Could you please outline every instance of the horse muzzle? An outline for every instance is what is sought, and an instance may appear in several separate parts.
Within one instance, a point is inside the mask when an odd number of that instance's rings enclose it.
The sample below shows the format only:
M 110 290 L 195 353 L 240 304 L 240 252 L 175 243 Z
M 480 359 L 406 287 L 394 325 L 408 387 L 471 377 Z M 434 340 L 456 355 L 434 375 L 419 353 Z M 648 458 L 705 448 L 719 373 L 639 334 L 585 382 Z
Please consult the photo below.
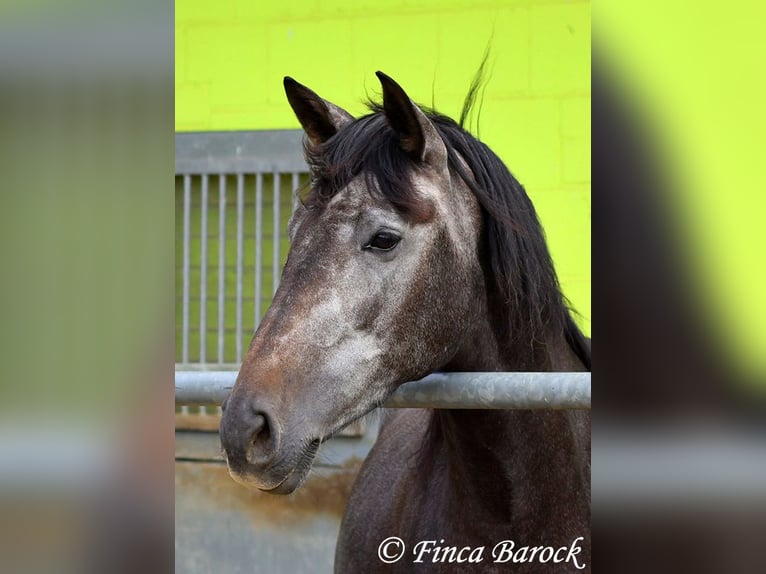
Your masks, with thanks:
M 295 446 L 283 443 L 283 432 L 270 406 L 246 399 L 237 401 L 227 400 L 221 421 L 220 430 L 221 442 L 231 476 L 241 484 L 274 494 L 290 494 L 302 484 L 309 472 L 320 441 L 312 441 L 306 446 Z

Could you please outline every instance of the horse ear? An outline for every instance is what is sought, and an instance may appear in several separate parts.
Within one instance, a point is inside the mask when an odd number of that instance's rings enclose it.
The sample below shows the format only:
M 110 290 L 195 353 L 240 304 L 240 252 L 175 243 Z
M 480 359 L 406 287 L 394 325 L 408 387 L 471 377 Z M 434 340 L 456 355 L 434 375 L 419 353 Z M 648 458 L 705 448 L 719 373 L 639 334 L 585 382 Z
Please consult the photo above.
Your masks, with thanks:
M 286 75 L 283 82 L 287 98 L 297 118 L 303 127 L 311 144 L 318 145 L 325 142 L 344 126 L 352 122 L 353 118 L 350 114 L 341 108 L 323 99 L 310 89 Z
M 423 162 L 438 168 L 447 164 L 447 152 L 443 141 L 433 124 L 419 107 L 410 99 L 402 88 L 391 78 L 378 70 L 376 74 L 381 83 L 383 91 L 383 104 L 384 112 L 389 123 L 399 137 L 401 147 L 410 157 L 419 162 Z

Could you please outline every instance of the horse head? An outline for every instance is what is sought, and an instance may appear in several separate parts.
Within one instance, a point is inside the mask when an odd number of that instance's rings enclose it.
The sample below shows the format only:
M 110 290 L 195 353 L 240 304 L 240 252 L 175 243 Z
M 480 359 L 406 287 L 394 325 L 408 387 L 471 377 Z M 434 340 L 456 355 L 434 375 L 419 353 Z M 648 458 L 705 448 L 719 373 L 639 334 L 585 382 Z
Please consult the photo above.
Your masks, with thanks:
M 378 71 L 384 102 L 359 120 L 290 78 L 284 80 L 287 99 L 306 133 L 305 150 L 312 173 L 311 189 L 292 217 L 289 227 L 291 246 L 279 288 L 250 345 L 231 393 L 224 406 L 220 435 L 231 474 L 237 481 L 271 493 L 288 494 L 300 486 L 307 476 L 320 443 L 345 426 L 379 406 L 398 385 L 443 367 L 458 353 L 483 302 L 484 276 L 479 260 L 482 219 L 479 204 L 455 169 L 460 159 L 449 151 L 431 116 L 415 104 L 395 81 Z M 462 164 L 463 177 L 469 169 Z

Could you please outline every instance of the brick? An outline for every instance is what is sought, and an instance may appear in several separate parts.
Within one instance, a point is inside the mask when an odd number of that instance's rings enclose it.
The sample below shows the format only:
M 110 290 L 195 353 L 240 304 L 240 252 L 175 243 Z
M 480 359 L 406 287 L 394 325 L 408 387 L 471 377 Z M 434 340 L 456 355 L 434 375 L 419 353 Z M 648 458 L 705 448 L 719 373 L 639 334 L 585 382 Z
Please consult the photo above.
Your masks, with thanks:
M 250 26 L 246 27 L 229 27 L 225 43 L 215 54 L 216 61 L 213 78 L 211 82 L 211 101 L 213 106 L 254 106 L 264 105 L 267 100 L 265 65 L 267 50 L 266 30 L 262 27 Z
M 566 138 L 562 139 L 562 181 L 567 184 L 588 183 L 591 181 L 591 152 L 590 139 L 585 137 L 580 138 Z
M 201 131 L 213 129 L 210 123 L 210 105 L 208 93 L 208 86 L 204 84 L 198 84 L 187 83 L 176 85 L 175 94 L 175 127 L 176 131 Z
M 589 3 L 569 3 L 532 6 L 530 14 L 530 87 L 533 93 L 548 95 L 572 93 L 590 93 L 591 56 L 590 45 L 591 32 Z
M 323 7 L 328 2 L 317 0 L 300 0 L 280 1 L 258 0 L 234 0 L 237 22 L 241 24 L 246 23 L 254 23 L 261 25 L 271 22 L 297 21 L 310 19 L 316 21 L 322 19 Z
M 395 16 L 383 16 L 376 18 L 355 20 L 352 38 L 352 73 L 362 81 L 357 84 L 357 93 L 364 94 L 360 87 L 366 87 L 368 93 L 377 100 L 380 93 L 380 84 L 373 72 L 380 70 L 389 75 L 401 85 L 414 101 L 430 102 L 434 75 L 438 51 L 438 30 L 437 19 L 430 15 L 415 15 L 399 14 Z
M 282 78 L 288 74 L 326 98 L 341 106 L 348 104 L 349 72 L 351 65 L 351 26 L 349 20 L 324 20 L 319 22 L 307 21 L 273 24 L 268 31 L 268 54 L 266 68 L 260 72 L 265 81 L 267 105 L 282 106 L 286 103 L 282 84 Z M 358 83 L 353 89 L 359 90 Z
M 321 18 L 351 18 L 375 16 L 379 16 L 383 14 L 400 13 L 406 3 L 401 0 L 389 0 L 382 2 L 379 0 L 320 0 L 318 8 L 318 16 Z
M 578 98 L 566 98 L 561 101 L 561 131 L 562 137 L 584 137 L 590 140 L 591 126 L 591 97 L 580 97 Z
M 529 192 L 546 234 L 548 245 L 559 275 L 574 279 L 590 279 L 591 245 L 591 197 L 589 191 L 572 191 L 550 190 L 549 191 Z
M 559 121 L 559 106 L 555 100 L 525 100 L 497 100 L 485 101 L 481 116 L 480 131 L 481 139 L 501 157 L 514 175 L 528 188 L 557 188 L 561 179 Z
M 244 130 L 267 129 L 299 129 L 300 127 L 286 100 L 280 105 L 250 106 L 217 106 L 211 110 L 212 122 L 218 130 Z
M 484 54 L 486 47 L 492 37 L 486 95 L 504 97 L 526 93 L 528 85 L 528 41 L 527 28 L 528 12 L 525 8 L 516 10 L 456 12 L 445 13 L 438 16 L 439 50 L 436 66 L 436 95 L 439 100 L 449 100 L 451 104 L 457 104 L 451 114 L 459 114 L 463 100 Z
M 220 59 L 219 55 L 225 48 L 228 27 L 223 26 L 198 25 L 188 27 L 186 32 L 187 38 L 186 52 L 187 56 L 186 75 L 188 81 L 199 82 L 210 82 L 215 78 L 218 63 Z
M 311 15 L 317 19 L 352 18 L 408 15 L 429 13 L 435 16 L 447 12 L 460 12 L 464 14 L 479 10 L 497 9 L 498 5 L 523 4 L 529 0 L 387 0 L 383 1 L 377 0 L 316 0 L 316 8 Z M 291 5 L 287 4 L 287 8 L 272 7 L 271 10 L 281 12 L 284 19 L 301 19 L 306 12 L 305 5 L 310 4 L 311 0 L 301 0 L 291 15 Z
M 236 6 L 237 0 L 218 0 L 213 4 L 206 0 L 179 0 L 175 5 L 175 16 L 176 28 L 180 25 L 201 24 L 220 24 L 228 22 L 235 22 L 236 14 Z M 261 4 L 261 2 L 252 2 L 255 4 Z M 269 2 L 263 2 L 265 5 Z
M 175 86 L 186 81 L 186 64 L 187 60 L 186 43 L 186 28 L 176 26 L 174 37 L 174 52 L 175 56 L 174 61 L 174 66 Z
M 407 11 L 459 12 L 466 14 L 478 10 L 496 10 L 502 7 L 511 5 L 521 5 L 528 4 L 530 0 L 399 0 L 400 10 Z

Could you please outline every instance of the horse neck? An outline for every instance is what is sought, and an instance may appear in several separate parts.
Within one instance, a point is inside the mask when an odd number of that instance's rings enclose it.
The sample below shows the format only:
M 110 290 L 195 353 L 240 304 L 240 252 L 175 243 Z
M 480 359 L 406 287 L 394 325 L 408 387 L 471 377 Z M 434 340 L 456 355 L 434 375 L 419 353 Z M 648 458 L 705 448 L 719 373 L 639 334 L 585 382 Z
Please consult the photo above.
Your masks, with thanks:
M 444 457 L 453 493 L 460 504 L 466 504 L 466 497 L 479 513 L 481 509 L 498 520 L 508 520 L 509 516 L 527 515 L 530 521 L 542 521 L 540 527 L 564 506 L 584 500 L 583 491 L 587 491 L 590 435 L 587 413 L 556 410 L 434 410 L 431 422 L 430 435 L 435 442 L 434 449 Z M 545 343 L 534 348 L 517 349 L 498 341 L 488 318 L 468 339 L 466 346 L 444 370 L 459 372 L 505 371 L 582 371 L 586 370 L 567 343 L 563 333 L 551 335 Z M 538 501 L 534 508 L 529 501 Z

